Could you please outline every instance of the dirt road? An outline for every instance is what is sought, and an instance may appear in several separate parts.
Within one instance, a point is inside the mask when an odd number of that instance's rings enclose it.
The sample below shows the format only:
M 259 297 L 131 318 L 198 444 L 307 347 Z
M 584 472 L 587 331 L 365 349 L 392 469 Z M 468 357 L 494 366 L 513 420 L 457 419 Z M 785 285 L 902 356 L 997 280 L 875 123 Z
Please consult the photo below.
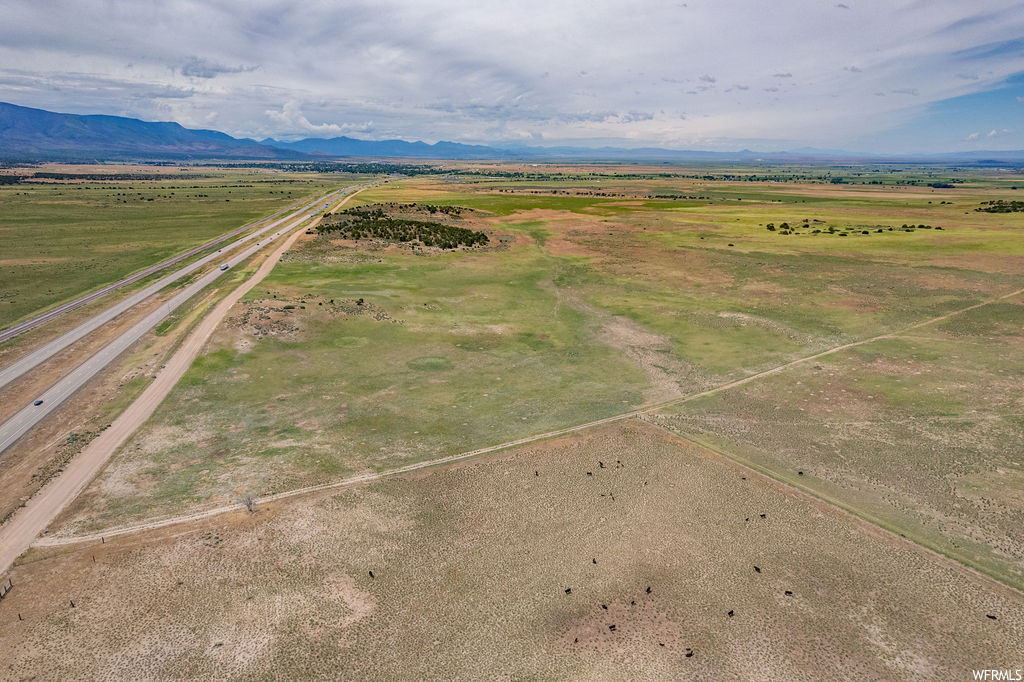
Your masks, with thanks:
M 911 325 L 900 330 L 837 346 L 797 359 L 758 373 L 702 391 L 647 405 L 630 411 L 593 421 L 456 454 L 419 462 L 380 472 L 369 472 L 332 482 L 287 491 L 256 499 L 257 505 L 329 490 L 343 488 L 436 466 L 444 465 L 490 453 L 574 433 L 599 426 L 636 418 L 640 418 L 667 407 L 688 402 L 744 385 L 757 380 L 777 374 L 791 367 L 855 347 L 898 336 L 902 334 L 1002 300 L 1024 294 L 1024 288 Z M 76 536 L 44 538 L 35 543 L 40 546 L 68 545 L 83 542 L 99 542 L 101 539 L 150 530 L 203 519 L 240 509 L 240 503 L 197 511 L 189 514 L 156 520 L 135 525 L 106 529 L 101 532 Z M 845 513 L 850 512 L 801 488 L 796 488 L 772 478 L 779 484 L 833 506 Z M 868 520 L 879 532 L 892 533 Z M 767 477 L 765 472 L 753 469 L 754 473 Z M 706 445 L 694 443 L 702 448 L 707 449 Z M 0 528 L 0 548 L 3 540 Z M 0 561 L 7 555 L 0 553 Z M 674 437 L 683 438 L 673 432 Z
M 270 273 L 281 257 L 303 233 L 305 226 L 298 229 L 275 251 L 263 262 L 254 274 L 224 299 L 200 322 L 141 395 L 104 431 L 64 468 L 63 473 L 44 487 L 0 529 L 0 570 L 5 570 L 35 539 L 48 525 L 87 485 L 121 444 L 148 419 L 185 373 L 215 329 L 228 313 L 231 307 Z M 361 190 L 356 190 L 336 206 L 341 207 Z

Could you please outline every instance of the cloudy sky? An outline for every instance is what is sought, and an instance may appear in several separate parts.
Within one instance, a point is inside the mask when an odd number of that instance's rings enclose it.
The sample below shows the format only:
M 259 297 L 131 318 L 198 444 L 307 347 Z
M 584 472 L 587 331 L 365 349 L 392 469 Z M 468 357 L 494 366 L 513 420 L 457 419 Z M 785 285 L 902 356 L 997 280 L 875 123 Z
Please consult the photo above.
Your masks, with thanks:
M 283 138 L 349 136 L 495 143 L 651 146 L 718 150 L 820 148 L 884 152 L 1024 149 L 1024 4 L 1017 0 L 688 0 L 681 2 L 594 0 L 515 0 L 191 1 L 4 0 L 0 13 L 0 101 L 72 113 L 106 113 L 222 130 L 236 136 Z

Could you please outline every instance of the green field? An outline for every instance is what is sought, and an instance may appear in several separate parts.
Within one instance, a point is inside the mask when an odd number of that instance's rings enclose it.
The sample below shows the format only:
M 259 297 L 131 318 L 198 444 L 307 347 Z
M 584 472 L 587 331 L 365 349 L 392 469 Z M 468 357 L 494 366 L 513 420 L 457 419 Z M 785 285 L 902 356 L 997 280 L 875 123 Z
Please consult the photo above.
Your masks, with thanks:
M 697 401 L 678 402 L 655 419 L 678 432 L 1014 585 L 1024 576 L 1021 504 L 1019 490 L 1020 406 L 1011 389 L 1021 381 L 1019 296 L 913 330 L 909 327 L 1024 288 L 1024 215 L 975 212 L 981 202 L 1015 195 L 1005 179 L 971 172 L 951 189 L 914 185 L 940 176 L 881 174 L 877 184 L 835 185 L 828 181 L 757 182 L 707 179 L 711 171 L 684 178 L 549 177 L 544 180 L 467 175 L 455 184 L 428 177 L 401 179 L 360 194 L 357 203 L 414 202 L 468 207 L 464 225 L 492 237 L 487 248 L 452 253 L 310 235 L 244 303 L 145 428 L 134 436 L 67 515 L 63 532 L 102 528 L 343 478 L 354 473 L 385 470 L 680 399 L 838 346 L 882 335 L 899 335 L 836 353 Z M 766 224 L 804 223 L 824 230 L 769 231 Z M 903 231 L 907 223 L 944 227 Z M 685 200 L 650 198 L 674 192 Z
M 201 168 L 181 172 L 166 180 L 40 180 L 0 186 L 0 209 L 3 215 L 0 233 L 0 327 L 114 281 L 259 218 L 275 213 L 304 197 L 330 190 L 351 179 L 336 176 L 243 169 Z M 100 165 L 75 169 L 80 174 L 111 172 Z

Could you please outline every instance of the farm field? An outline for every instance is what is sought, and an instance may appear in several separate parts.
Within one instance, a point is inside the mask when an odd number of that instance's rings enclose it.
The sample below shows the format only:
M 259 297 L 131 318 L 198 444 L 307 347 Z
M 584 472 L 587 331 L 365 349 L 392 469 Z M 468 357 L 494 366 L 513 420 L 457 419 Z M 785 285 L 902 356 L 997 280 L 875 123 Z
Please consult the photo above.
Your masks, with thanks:
M 45 669 L 44 676 L 253 679 L 284 669 L 304 678 L 389 679 L 478 679 L 499 671 L 512 678 L 631 679 L 703 678 L 811 680 L 840 669 L 854 679 L 958 679 L 985 660 L 1003 660 L 1024 639 L 1024 602 L 1018 592 L 980 581 L 908 542 L 877 534 L 869 526 L 641 422 L 628 422 L 448 467 L 227 515 L 181 527 L 110 539 L 69 551 L 33 550 L 13 575 L 17 588 L 3 605 L 5 613 L 21 612 L 24 621 L 6 620 L 0 647 L 4 676 L 16 678 Z
M 835 183 L 822 169 L 774 169 L 771 176 L 742 180 L 737 169 L 598 166 L 543 169 L 464 163 L 442 175 L 409 171 L 353 198 L 354 211 L 302 237 L 267 278 L 239 303 L 171 394 L 14 569 L 23 595 L 50 594 L 38 617 L 11 642 L 10 672 L 68 665 L 73 654 L 111 631 L 124 657 L 85 663 L 99 677 L 116 661 L 140 677 L 167 676 L 171 670 L 216 670 L 219 677 L 253 677 L 284 666 L 314 677 L 475 678 L 499 668 L 527 678 L 661 678 L 690 665 L 696 677 L 816 679 L 841 664 L 857 679 L 953 678 L 1013 652 L 1024 635 L 1024 473 L 1021 386 L 1024 381 L 1024 216 L 975 210 L 1019 195 L 1014 179 L 978 171 L 877 172 Z M 139 608 L 139 592 L 100 596 L 108 583 L 154 593 L 152 608 Z M 48 585 L 81 585 L 72 614 Z M 491 450 L 442 467 L 430 463 L 483 448 Z M 361 477 L 370 483 L 303 492 Z
M 287 206 L 303 197 L 332 188 L 337 179 L 321 174 L 286 173 L 261 169 L 240 169 L 207 167 L 186 169 L 146 166 L 92 166 L 47 164 L 34 167 L 10 169 L 6 172 L 27 178 L 18 184 L 0 184 L 0 209 L 3 213 L 0 235 L 4 247 L 0 257 L 0 327 L 5 327 L 36 312 L 102 286 Z

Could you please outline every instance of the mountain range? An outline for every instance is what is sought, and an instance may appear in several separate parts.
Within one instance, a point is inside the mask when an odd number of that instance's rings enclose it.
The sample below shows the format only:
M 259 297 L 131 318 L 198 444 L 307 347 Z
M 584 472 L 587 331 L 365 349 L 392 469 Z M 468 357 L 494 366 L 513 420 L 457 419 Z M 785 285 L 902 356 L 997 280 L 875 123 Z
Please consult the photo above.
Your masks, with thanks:
M 717 152 L 655 148 L 488 146 L 441 141 L 433 144 L 395 140 L 366 140 L 347 137 L 301 139 L 296 141 L 238 139 L 218 131 L 186 128 L 175 122 L 150 122 L 118 116 L 65 114 L 0 102 L 0 159 L 24 161 L 87 161 L 171 159 L 276 160 L 307 160 L 344 157 L 440 159 L 463 160 L 480 159 L 538 161 L 604 161 L 784 163 L 887 162 L 916 162 L 1024 165 L 1024 151 L 978 151 L 920 155 L 881 155 L 809 148 L 780 152 Z
M 145 122 L 137 119 L 114 116 L 62 114 L 0 102 L 0 158 L 23 160 L 89 160 L 213 158 L 256 159 L 289 159 L 305 157 L 301 153 L 262 145 L 252 140 L 239 140 L 219 131 L 187 129 L 175 122 Z

